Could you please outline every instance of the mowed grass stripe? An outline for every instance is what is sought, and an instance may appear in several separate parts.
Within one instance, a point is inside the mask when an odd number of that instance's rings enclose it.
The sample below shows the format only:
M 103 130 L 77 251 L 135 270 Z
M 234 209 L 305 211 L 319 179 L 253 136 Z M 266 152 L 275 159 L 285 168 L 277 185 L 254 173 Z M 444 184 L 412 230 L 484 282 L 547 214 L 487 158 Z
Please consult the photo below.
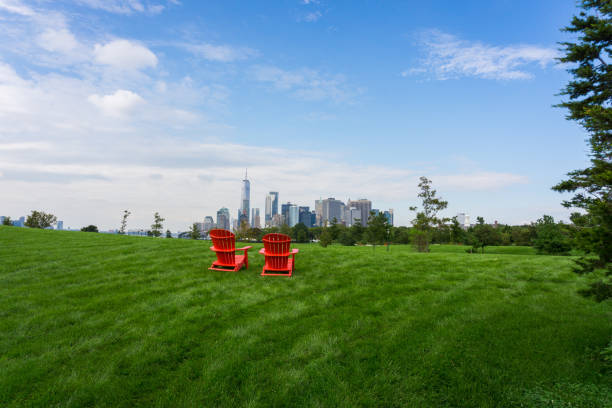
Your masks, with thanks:
M 207 242 L 147 238 L 2 227 L 0 237 L 0 406 L 432 406 L 542 406 L 554 399 L 559 406 L 612 406 L 612 383 L 599 353 L 612 335 L 611 303 L 597 304 L 576 294 L 588 279 L 571 273 L 571 258 L 534 255 L 530 248 L 490 249 L 484 254 L 467 254 L 464 247 L 435 246 L 430 254 L 415 253 L 409 246 L 377 247 L 347 247 L 298 244 L 297 271 L 291 279 L 259 277 L 264 258 L 257 254 L 260 244 L 251 249 L 250 268 L 236 273 L 207 271 L 214 257 Z

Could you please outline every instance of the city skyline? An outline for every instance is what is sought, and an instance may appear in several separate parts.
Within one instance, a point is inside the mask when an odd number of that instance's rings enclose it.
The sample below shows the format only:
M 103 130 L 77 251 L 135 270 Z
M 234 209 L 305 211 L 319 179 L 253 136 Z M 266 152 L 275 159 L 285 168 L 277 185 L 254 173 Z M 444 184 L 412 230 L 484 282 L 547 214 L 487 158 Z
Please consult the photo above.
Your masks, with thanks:
M 362 198 L 355 200 L 347 199 L 345 203 L 332 197 L 314 200 L 314 208 L 311 212 L 310 207 L 289 201 L 281 203 L 279 191 L 271 191 L 266 194 L 264 210 L 267 218 L 268 201 L 272 215 L 283 215 L 275 221 L 264 218 L 264 223 L 261 223 L 259 207 L 250 207 L 250 183 L 247 171 L 241 181 L 240 196 L 241 208 L 237 208 L 238 217 L 231 217 L 231 211 L 226 207 L 222 207 L 216 211 L 216 218 L 210 215 L 205 215 L 190 222 L 182 228 L 172 230 L 173 233 L 188 231 L 195 222 L 202 232 L 215 228 L 234 230 L 238 228 L 241 217 L 249 207 L 251 211 L 247 222 L 252 228 L 278 227 L 286 223 L 290 228 L 299 223 L 303 223 L 308 227 L 328 225 L 335 218 L 337 222 L 350 227 L 354 222 L 359 221 L 362 226 L 367 226 L 367 218 L 372 211 L 375 215 L 382 211 L 392 226 L 401 226 L 394 222 L 395 209 L 387 209 L 373 208 L 372 201 Z M 127 228 L 129 235 L 145 235 L 149 225 L 138 225 Z M 470 226 L 470 216 L 465 213 L 456 213 L 459 223 L 463 226 Z M 26 216 L 21 216 L 16 219 L 12 218 L 15 226 L 23 226 Z M 108 232 L 117 231 L 118 227 L 100 228 L 100 231 Z M 64 220 L 59 220 L 55 229 L 64 229 Z M 66 229 L 76 231 L 82 228 L 69 225 Z M 255 220 L 256 218 L 259 224 L 255 225 L 248 220 Z M 308 212 L 308 219 L 302 216 Z M 412 226 L 410 223 L 402 226 Z M 5 218 L 1 215 L 0 221 Z M 363 217 L 368 214 L 365 220 Z

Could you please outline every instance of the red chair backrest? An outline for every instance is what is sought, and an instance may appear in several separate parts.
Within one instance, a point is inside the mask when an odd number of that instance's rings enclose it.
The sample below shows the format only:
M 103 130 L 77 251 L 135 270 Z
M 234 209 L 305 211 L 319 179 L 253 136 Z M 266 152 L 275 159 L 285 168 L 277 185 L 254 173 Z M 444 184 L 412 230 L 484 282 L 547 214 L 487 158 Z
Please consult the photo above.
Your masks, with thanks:
M 214 248 L 221 251 L 216 251 L 217 258 L 220 263 L 225 264 L 235 264 L 235 235 L 230 231 L 222 229 L 214 229 L 208 232 L 212 240 Z
M 266 263 L 273 268 L 284 268 L 287 266 L 289 258 L 291 238 L 285 234 L 275 233 L 264 235 L 263 240 L 266 256 Z

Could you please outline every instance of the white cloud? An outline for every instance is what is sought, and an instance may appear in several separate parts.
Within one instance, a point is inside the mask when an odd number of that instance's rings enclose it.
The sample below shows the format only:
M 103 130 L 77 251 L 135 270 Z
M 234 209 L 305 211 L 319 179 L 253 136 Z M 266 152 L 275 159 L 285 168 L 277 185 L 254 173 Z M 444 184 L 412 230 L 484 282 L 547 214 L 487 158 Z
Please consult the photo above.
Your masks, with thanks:
M 488 79 L 505 80 L 528 79 L 534 76 L 527 69 L 530 65 L 536 64 L 543 68 L 552 63 L 558 52 L 553 48 L 525 44 L 505 46 L 495 46 L 481 43 L 462 40 L 452 35 L 433 30 L 422 34 L 419 42 L 425 48 L 426 54 L 421 66 L 403 71 L 402 76 L 418 74 L 425 72 L 440 80 L 471 76 Z
M 103 10 L 109 12 L 121 14 L 131 14 L 135 12 L 145 12 L 145 7 L 141 1 L 135 0 L 77 0 L 77 2 L 92 8 Z
M 208 60 L 222 62 L 230 62 L 247 59 L 259 55 L 259 51 L 245 47 L 234 47 L 226 45 L 215 45 L 207 43 L 203 43 L 199 44 L 180 44 L 179 46 L 196 55 L 198 55 Z
M 123 39 L 119 39 L 110 42 L 104 45 L 96 44 L 94 48 L 94 55 L 97 62 L 124 70 L 136 70 L 148 67 L 156 67 L 158 60 L 155 54 L 147 48 L 135 42 Z
M 291 71 L 272 66 L 263 66 L 259 65 L 252 68 L 252 74 L 255 80 L 266 83 L 272 84 L 277 90 L 288 91 L 294 96 L 299 99 L 312 101 L 329 100 L 336 102 L 353 102 L 354 98 L 363 91 L 360 89 L 353 89 L 346 82 L 344 76 L 340 75 L 327 75 L 311 69 L 301 69 Z
M 161 13 L 165 9 L 164 5 L 157 2 L 152 3 L 147 1 L 133 0 L 75 0 L 79 3 L 88 7 L 112 13 L 119 14 L 130 15 L 136 13 L 144 13 L 153 15 Z M 174 0 L 168 0 L 168 2 L 175 5 L 179 5 L 181 2 Z
M 165 8 L 165 6 L 157 4 L 158 5 L 151 5 L 147 8 L 150 14 L 158 14 L 162 12 Z
M 25 16 L 34 16 L 36 13 L 29 7 L 25 5 L 21 1 L 17 0 L 0 0 L 0 10 L 4 10 L 12 13 L 19 14 Z
M 318 11 L 314 11 L 314 12 L 307 13 L 302 19 L 303 21 L 308 22 L 316 22 L 322 15 L 322 13 Z
M 106 115 L 118 117 L 121 117 L 126 115 L 133 111 L 136 107 L 144 102 L 143 98 L 137 94 L 128 90 L 117 90 L 115 93 L 101 96 L 96 94 L 90 95 L 88 98 L 89 101 L 103 111 Z
M 40 46 L 48 51 L 58 51 L 64 53 L 72 51 L 79 45 L 78 42 L 72 33 L 67 28 L 63 28 L 59 29 L 48 29 L 46 30 L 38 36 L 38 42 Z

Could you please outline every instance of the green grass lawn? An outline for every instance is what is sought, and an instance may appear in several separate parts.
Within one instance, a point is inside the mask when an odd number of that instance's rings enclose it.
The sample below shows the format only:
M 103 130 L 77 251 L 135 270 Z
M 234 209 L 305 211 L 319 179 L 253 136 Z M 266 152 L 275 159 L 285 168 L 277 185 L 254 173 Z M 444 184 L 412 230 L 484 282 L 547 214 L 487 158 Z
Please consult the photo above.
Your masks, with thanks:
M 207 271 L 214 256 L 207 242 L 0 227 L 0 406 L 81 406 L 280 406 L 526 407 L 612 407 L 612 381 L 599 353 L 612 336 L 612 302 L 596 303 L 575 293 L 587 281 L 571 272 L 571 258 L 533 255 L 531 249 L 495 250 L 482 254 L 467 254 L 464 247 L 434 246 L 429 254 L 414 253 L 409 246 L 393 246 L 388 253 L 383 248 L 300 245 L 294 278 L 260 277 L 263 258 L 252 249 L 250 269 L 236 273 Z

